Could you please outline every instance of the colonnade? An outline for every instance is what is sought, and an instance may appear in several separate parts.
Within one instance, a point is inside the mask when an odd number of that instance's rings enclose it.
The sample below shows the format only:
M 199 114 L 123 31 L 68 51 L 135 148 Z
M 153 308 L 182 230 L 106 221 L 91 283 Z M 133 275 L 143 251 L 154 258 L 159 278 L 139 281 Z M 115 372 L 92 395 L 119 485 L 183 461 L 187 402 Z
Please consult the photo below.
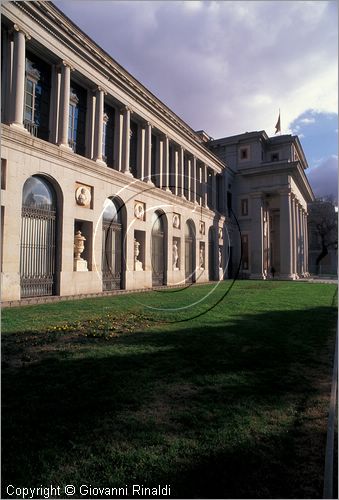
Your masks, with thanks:
M 307 212 L 290 188 L 286 188 L 271 194 L 279 197 L 279 226 L 274 229 L 279 232 L 279 249 L 274 249 L 279 252 L 279 257 L 278 268 L 274 271 L 283 279 L 297 279 L 308 275 L 308 243 Z M 252 224 L 251 229 L 251 277 L 259 279 L 268 277 L 271 272 L 272 263 L 271 260 L 271 226 L 270 207 L 263 193 L 259 192 L 251 195 Z
M 147 120 L 135 113 L 135 120 L 138 126 L 138 143 L 137 164 L 138 178 L 146 183 L 171 192 L 179 197 L 212 209 L 216 209 L 216 171 L 193 153 L 189 151 L 172 139 L 164 132 L 155 127 Z M 51 102 L 51 116 L 50 123 L 54 119 L 55 123 L 51 124 L 50 141 L 56 143 L 61 148 L 70 150 L 68 134 L 69 126 L 69 106 L 71 94 L 71 74 L 73 70 L 71 64 L 64 60 L 58 66 L 53 68 L 52 77 Z M 26 60 L 26 40 L 31 37 L 15 24 L 14 28 L 13 51 L 13 75 L 11 87 L 11 106 L 9 116 L 9 124 L 24 131 L 25 70 Z M 98 86 L 93 89 L 93 97 L 87 99 L 86 128 L 90 129 L 86 134 L 86 156 L 101 164 L 105 165 L 102 149 L 105 97 L 108 93 L 106 89 Z M 113 106 L 115 111 L 113 159 L 113 168 L 123 173 L 129 177 L 133 177 L 130 162 L 130 151 L 131 117 L 134 113 L 130 106 L 122 103 L 118 103 Z M 152 133 L 156 139 L 156 145 L 155 172 L 152 172 Z M 207 193 L 209 182 L 212 190 L 212 195 L 209 201 Z M 170 157 L 170 148 L 175 152 Z

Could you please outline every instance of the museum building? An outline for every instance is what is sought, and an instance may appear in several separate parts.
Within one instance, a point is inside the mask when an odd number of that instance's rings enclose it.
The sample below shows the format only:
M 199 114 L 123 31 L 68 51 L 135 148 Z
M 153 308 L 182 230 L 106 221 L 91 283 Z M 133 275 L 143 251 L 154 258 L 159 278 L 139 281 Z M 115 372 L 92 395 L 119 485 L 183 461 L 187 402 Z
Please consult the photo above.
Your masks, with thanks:
M 2 300 L 6 302 L 35 297 L 98 294 L 120 289 L 132 290 L 226 279 L 239 275 L 244 278 L 265 278 L 295 279 L 308 275 L 307 206 L 314 198 L 304 172 L 307 165 L 298 137 L 287 135 L 270 138 L 263 130 L 215 140 L 203 131 L 196 132 L 99 47 L 49 1 L 13 1 L 2 4 L 1 217 L 1 252 Z

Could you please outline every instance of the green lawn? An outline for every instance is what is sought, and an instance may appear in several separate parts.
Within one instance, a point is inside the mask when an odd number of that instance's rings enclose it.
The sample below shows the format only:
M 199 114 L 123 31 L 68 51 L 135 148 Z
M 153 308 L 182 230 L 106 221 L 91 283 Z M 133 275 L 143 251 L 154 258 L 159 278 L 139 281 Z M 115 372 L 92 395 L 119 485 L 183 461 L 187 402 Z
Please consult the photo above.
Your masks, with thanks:
M 197 286 L 178 291 L 171 290 L 65 302 L 3 310 L 2 315 L 2 442 L 2 498 L 8 498 L 5 486 L 80 485 L 128 487 L 130 492 L 133 484 L 151 486 L 170 484 L 173 498 L 321 498 L 327 415 L 337 312 L 335 285 L 302 283 L 238 281 L 221 301 L 231 282 L 223 282 L 212 294 L 212 285 Z M 182 308 L 200 300 L 194 307 Z

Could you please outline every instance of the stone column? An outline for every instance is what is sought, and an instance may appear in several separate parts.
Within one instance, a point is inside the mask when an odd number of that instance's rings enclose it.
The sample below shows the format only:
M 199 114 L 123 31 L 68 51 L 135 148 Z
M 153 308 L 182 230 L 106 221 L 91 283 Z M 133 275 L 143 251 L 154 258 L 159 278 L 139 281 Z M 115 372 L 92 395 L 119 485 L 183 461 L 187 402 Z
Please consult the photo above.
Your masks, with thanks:
M 302 278 L 304 275 L 304 224 L 303 209 L 301 205 L 299 210 L 300 230 L 300 272 Z
M 180 184 L 179 195 L 183 198 L 185 198 L 185 194 L 184 190 L 185 182 L 184 162 L 184 150 L 182 146 L 180 146 L 179 151 L 179 167 L 180 177 L 180 181 L 179 186 Z
M 123 113 L 123 126 L 122 149 L 122 171 L 127 175 L 132 177 L 133 176 L 130 170 L 130 120 L 131 110 L 127 105 L 122 109 Z
M 263 279 L 264 275 L 263 270 L 263 206 L 262 193 L 253 193 L 251 196 L 251 207 L 252 221 L 250 247 L 251 248 L 250 263 L 251 275 L 249 276 L 253 279 Z
M 295 206 L 295 199 L 294 194 L 291 193 L 291 256 L 292 266 L 291 270 L 294 275 L 297 271 L 297 249 L 296 228 Z
M 146 123 L 141 124 L 143 125 L 138 125 L 138 129 L 137 152 L 137 170 L 138 176 L 141 180 L 145 180 L 145 154 L 146 132 Z
M 202 204 L 205 208 L 206 207 L 208 206 L 207 199 L 207 194 L 208 188 L 207 190 L 208 177 L 207 166 L 205 163 L 203 166 L 203 171 L 202 176 L 203 174 L 202 181 Z
M 295 206 L 295 210 L 296 230 L 296 272 L 297 276 L 296 276 L 298 279 L 300 272 L 300 230 L 299 209 L 299 204 L 297 200 L 296 199 Z
M 50 132 L 49 137 L 49 141 L 54 144 L 58 144 L 58 136 L 59 114 L 59 106 L 60 84 L 61 76 L 59 71 L 56 65 L 52 65 L 51 74 L 51 99 L 49 121 L 49 128 Z
M 157 187 L 162 188 L 163 186 L 163 169 L 164 147 L 164 139 L 159 136 L 157 136 L 157 146 L 156 151 L 157 149 L 156 168 L 156 177 L 155 182 Z
M 173 185 L 175 195 L 178 196 L 179 192 L 179 152 L 176 146 L 175 145 L 173 149 L 174 153 L 174 187 Z
M 23 125 L 24 113 L 25 85 L 26 54 L 26 38 L 30 40 L 30 36 L 26 33 L 16 24 L 14 24 L 14 40 L 13 63 L 12 99 L 12 109 L 11 126 L 18 127 L 24 131 L 26 130 Z
M 146 125 L 145 149 L 145 169 L 144 180 L 149 184 L 153 185 L 153 183 L 151 177 L 151 172 L 152 150 L 152 126 L 150 122 L 147 122 Z
M 191 201 L 195 203 L 197 202 L 197 171 L 196 158 L 197 157 L 193 156 L 192 161 L 192 188 Z
M 163 188 L 164 186 L 166 191 L 170 191 L 169 186 L 169 139 L 167 135 L 165 135 L 164 140 L 164 147 L 163 168 L 163 173 L 164 179 Z
M 309 276 L 309 258 L 308 260 L 309 252 L 308 232 L 308 214 L 305 210 L 304 219 L 304 271 L 306 276 Z
M 102 156 L 103 132 L 104 108 L 104 97 L 105 93 L 102 88 L 98 87 L 96 90 L 96 95 L 95 118 L 95 124 L 94 135 L 95 133 L 94 142 L 94 160 L 100 163 L 104 163 Z
M 94 158 L 95 140 L 96 114 L 96 98 L 93 92 L 88 91 L 87 94 L 87 101 L 86 124 L 86 157 L 92 159 Z
M 212 207 L 215 211 L 217 208 L 217 192 L 216 175 L 214 171 L 212 174 Z
M 188 200 L 191 201 L 192 199 L 192 195 L 191 191 L 192 187 L 192 177 L 191 179 L 192 171 L 192 166 L 191 168 L 192 163 L 190 158 L 187 158 L 187 167 L 188 185 L 188 194 L 187 192 Z
M 292 213 L 291 194 L 290 190 L 280 191 L 280 278 L 285 279 L 294 279 L 294 274 L 292 268 L 292 244 L 293 240 L 292 235 Z
M 123 113 L 124 113 L 123 109 L 116 109 L 114 118 L 115 122 L 114 125 L 114 168 L 119 171 L 122 171 L 122 155 L 123 133 Z
M 59 139 L 58 144 L 63 147 L 71 149 L 68 143 L 69 112 L 70 96 L 70 77 L 71 69 L 70 65 L 63 61 L 61 65 L 61 84 L 60 105 L 59 120 L 60 118 L 59 127 Z

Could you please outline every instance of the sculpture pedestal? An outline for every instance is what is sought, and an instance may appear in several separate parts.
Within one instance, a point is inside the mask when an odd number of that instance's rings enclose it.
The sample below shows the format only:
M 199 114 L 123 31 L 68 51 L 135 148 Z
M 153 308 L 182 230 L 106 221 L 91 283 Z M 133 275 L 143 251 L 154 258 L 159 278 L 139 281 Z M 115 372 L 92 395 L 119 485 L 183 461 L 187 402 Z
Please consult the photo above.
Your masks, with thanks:
M 224 272 L 222 268 L 219 268 L 219 280 L 223 280 L 224 278 Z
M 78 259 L 80 260 L 74 260 L 74 271 L 88 271 L 87 262 L 87 261 L 83 259 Z

